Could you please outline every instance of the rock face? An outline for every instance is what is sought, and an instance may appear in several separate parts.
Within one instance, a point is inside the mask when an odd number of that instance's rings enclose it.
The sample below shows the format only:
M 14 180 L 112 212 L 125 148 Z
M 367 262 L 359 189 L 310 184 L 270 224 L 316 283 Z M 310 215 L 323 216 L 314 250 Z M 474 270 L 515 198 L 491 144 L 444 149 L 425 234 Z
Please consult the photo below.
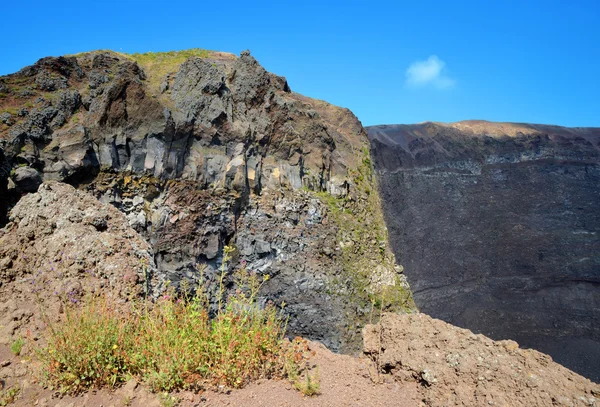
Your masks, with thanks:
M 11 211 L 9 223 L 0 231 L 0 343 L 9 344 L 19 335 L 25 336 L 26 330 L 41 325 L 46 317 L 56 318 L 61 313 L 57 310 L 63 301 L 78 302 L 83 296 L 102 290 L 110 290 L 122 298 L 139 294 L 155 295 L 164 284 L 162 276 L 157 275 L 151 246 L 129 226 L 124 215 L 111 205 L 102 204 L 92 196 L 63 183 L 49 182 L 41 185 L 37 193 L 24 196 Z M 40 313 L 40 308 L 44 315 L 39 318 L 32 317 Z
M 0 219 L 23 194 L 35 191 L 41 182 L 58 181 L 74 185 L 124 212 L 130 225 L 150 243 L 158 277 L 169 280 L 176 289 L 184 279 L 193 284 L 207 280 L 216 291 L 225 245 L 236 247 L 235 258 L 225 266 L 227 274 L 242 266 L 270 277 L 264 287 L 264 301 L 285 302 L 290 321 L 290 332 L 321 340 L 336 350 L 358 347 L 360 327 L 372 312 L 372 299 L 381 298 L 387 308 L 404 309 L 412 307 L 410 292 L 389 248 L 369 155 L 366 133 L 352 112 L 292 93 L 285 79 L 268 72 L 246 51 L 241 56 L 198 50 L 157 54 L 125 55 L 112 52 L 95 52 L 66 57 L 45 58 L 15 74 L 0 78 L 0 210 Z
M 548 353 L 560 363 L 596 381 L 600 381 L 600 172 L 600 129 L 478 122 L 461 122 L 452 124 L 427 123 L 415 125 L 376 126 L 368 129 L 393 249 L 404 266 L 417 303 L 421 311 L 451 323 L 483 333 L 495 339 L 515 339 L 522 345 Z
M 7 219 L 6 215 L 8 214 L 8 180 L 11 168 L 9 163 L 5 156 L 1 148 L 0 150 L 0 198 L 0 218 L 0 224 L 2 225 L 6 223 Z
M 600 401 L 600 386 L 552 361 L 550 357 L 534 350 L 520 349 L 515 341 L 494 341 L 482 335 L 477 335 L 468 330 L 458 328 L 421 313 L 409 315 L 386 314 L 377 325 L 368 325 L 364 330 L 364 351 L 372 358 L 383 373 L 389 373 L 400 382 L 415 381 L 419 383 L 424 405 L 433 407 L 452 406 L 521 406 L 525 407 L 568 406 L 598 406 Z
M 153 280 L 156 276 L 151 246 L 136 232 L 127 223 L 124 215 L 115 208 L 101 203 L 92 196 L 63 183 L 50 182 L 42 185 L 37 193 L 25 196 L 11 211 L 9 224 L 1 231 L 2 246 L 0 250 L 0 269 L 2 283 L 13 282 L 16 278 L 38 273 L 63 272 L 63 278 L 57 278 L 55 282 L 46 278 L 47 283 L 39 282 L 41 286 L 53 283 L 68 284 L 69 277 L 77 277 L 79 273 L 86 274 L 92 272 L 99 278 L 107 280 L 107 284 L 116 287 L 121 284 L 120 279 L 134 281 L 147 279 L 149 293 L 155 292 L 159 289 Z

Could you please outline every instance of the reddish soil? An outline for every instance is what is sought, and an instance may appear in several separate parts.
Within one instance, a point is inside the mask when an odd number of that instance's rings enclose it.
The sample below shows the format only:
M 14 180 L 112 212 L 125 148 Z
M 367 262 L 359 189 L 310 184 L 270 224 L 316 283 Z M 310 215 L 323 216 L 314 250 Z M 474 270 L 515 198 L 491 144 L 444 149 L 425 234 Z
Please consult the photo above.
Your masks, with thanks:
M 372 355 L 382 369 L 401 383 L 418 381 L 423 404 L 433 407 L 460 406 L 504 406 L 508 407 L 587 406 L 600 406 L 600 386 L 554 362 L 550 356 L 531 349 L 521 349 L 517 343 L 511 340 L 497 341 L 419 313 L 407 315 L 385 314 L 378 325 L 368 325 L 363 331 L 364 351 Z
M 313 342 L 310 346 L 317 352 L 312 362 L 318 367 L 320 380 L 321 394 L 314 397 L 304 397 L 286 381 L 267 381 L 256 383 L 228 395 L 211 393 L 205 393 L 207 406 L 279 406 L 283 407 L 294 406 L 329 406 L 333 407 L 344 406 L 394 406 L 399 407 L 418 406 L 419 395 L 416 383 L 396 383 L 389 377 L 384 381 L 382 376 L 377 377 L 374 363 L 368 359 L 334 354 L 321 345 Z

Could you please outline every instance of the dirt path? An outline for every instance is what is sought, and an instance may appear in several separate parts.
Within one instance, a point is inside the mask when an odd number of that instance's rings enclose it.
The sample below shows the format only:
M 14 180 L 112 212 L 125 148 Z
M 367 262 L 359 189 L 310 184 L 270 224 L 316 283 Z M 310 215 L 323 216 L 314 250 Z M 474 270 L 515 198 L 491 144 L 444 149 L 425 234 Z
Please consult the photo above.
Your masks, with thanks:
M 313 360 L 318 367 L 321 387 L 321 394 L 316 397 L 304 397 L 286 381 L 269 381 L 253 384 L 244 389 L 233 392 L 229 395 L 209 393 L 204 394 L 207 400 L 204 405 L 213 407 L 222 406 L 236 407 L 249 406 L 275 406 L 279 407 L 298 406 L 307 407 L 328 406 L 332 407 L 351 406 L 368 406 L 377 407 L 392 406 L 399 407 L 418 406 L 418 396 L 416 383 L 395 383 L 395 382 L 376 384 L 371 379 L 375 371 L 372 363 L 366 359 L 334 354 L 319 344 L 312 343 L 313 349 L 317 352 Z

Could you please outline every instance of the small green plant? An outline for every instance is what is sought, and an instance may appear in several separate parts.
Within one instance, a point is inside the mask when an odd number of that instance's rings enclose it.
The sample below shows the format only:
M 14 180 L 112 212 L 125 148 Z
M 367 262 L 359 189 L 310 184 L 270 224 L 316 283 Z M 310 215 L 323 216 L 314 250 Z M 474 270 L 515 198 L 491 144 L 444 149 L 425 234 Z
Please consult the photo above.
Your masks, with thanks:
M 309 349 L 307 341 L 301 338 L 297 337 L 291 343 L 288 348 L 285 367 L 288 378 L 292 383 L 296 389 L 306 396 L 311 397 L 320 394 L 320 384 L 318 366 L 312 374 L 310 370 L 309 360 L 315 353 Z
M 179 400 L 177 397 L 173 396 L 168 393 L 161 393 L 159 397 L 160 402 L 162 407 L 175 407 L 179 404 Z
M 25 343 L 24 339 L 20 338 L 17 339 L 11 343 L 10 348 L 11 352 L 16 356 L 19 356 Z
M 316 369 L 315 373 L 312 374 L 307 370 L 304 375 L 304 380 L 299 380 L 294 383 L 294 387 L 299 391 L 306 396 L 311 397 L 320 394 L 320 382 L 318 374 L 318 369 Z
M 4 407 L 7 406 L 16 401 L 21 391 L 19 387 L 15 386 L 15 387 L 8 388 L 8 389 L 2 392 L 0 392 L 0 407 Z

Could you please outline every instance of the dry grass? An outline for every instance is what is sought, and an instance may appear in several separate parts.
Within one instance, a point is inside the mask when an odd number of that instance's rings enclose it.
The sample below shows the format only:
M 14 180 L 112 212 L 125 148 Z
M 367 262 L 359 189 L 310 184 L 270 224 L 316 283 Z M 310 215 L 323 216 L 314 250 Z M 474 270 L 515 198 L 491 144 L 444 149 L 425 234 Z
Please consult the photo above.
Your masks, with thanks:
M 164 296 L 153 305 L 138 299 L 126 306 L 117 306 L 115 301 L 107 296 L 87 299 L 81 306 L 69 307 L 65 303 L 66 317 L 62 323 L 49 324 L 47 346 L 38 352 L 43 366 L 43 376 L 48 386 L 66 392 L 74 393 L 91 388 L 114 387 L 134 377 L 150 386 L 153 391 L 171 391 L 181 389 L 198 389 L 220 385 L 237 388 L 257 378 L 285 376 L 287 366 L 294 366 L 293 353 L 285 343 L 284 336 L 286 322 L 272 304 L 262 308 L 256 302 L 259 289 L 266 279 L 241 269 L 236 274 L 239 289 L 225 300 L 222 283 L 218 301 L 219 309 L 215 318 L 209 318 L 209 301 L 202 287 L 191 297 L 175 298 L 172 294 Z
M 123 54 L 124 56 L 137 62 L 144 70 L 147 76 L 148 89 L 150 94 L 158 95 L 160 85 L 166 76 L 177 71 L 183 62 L 192 57 L 206 58 L 211 55 L 211 51 L 196 48 L 187 50 L 178 51 Z
M 89 55 L 105 52 L 111 53 L 122 58 L 128 59 L 135 62 L 143 69 L 147 76 L 147 80 L 148 94 L 158 96 L 160 95 L 160 85 L 168 74 L 177 72 L 181 64 L 191 57 L 207 58 L 216 53 L 215 52 L 198 48 L 185 50 L 162 52 L 156 52 L 136 53 L 130 54 L 108 50 L 101 50 L 85 52 L 71 55 L 78 58 Z

